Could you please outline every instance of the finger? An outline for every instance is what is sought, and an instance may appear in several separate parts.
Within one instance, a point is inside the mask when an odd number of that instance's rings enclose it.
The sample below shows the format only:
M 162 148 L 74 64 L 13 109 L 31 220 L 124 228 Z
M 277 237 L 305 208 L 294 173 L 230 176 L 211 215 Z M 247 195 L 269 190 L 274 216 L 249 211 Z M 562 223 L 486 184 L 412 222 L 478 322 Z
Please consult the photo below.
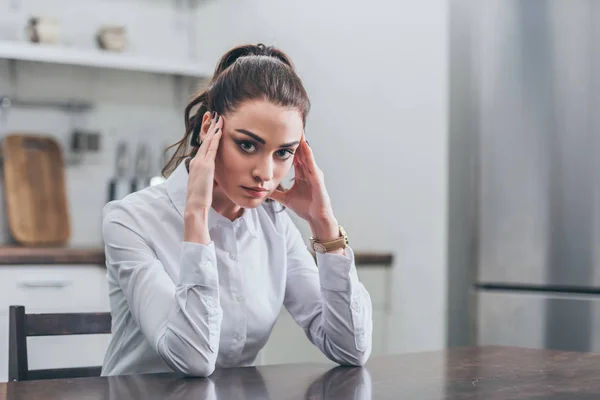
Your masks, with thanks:
M 282 191 L 278 189 L 277 189 L 268 197 L 270 198 L 284 205 L 285 205 L 286 199 L 286 197 L 285 192 Z
M 296 150 L 294 162 L 296 163 L 296 162 L 300 164 L 305 164 L 306 152 L 304 144 L 305 140 L 303 135 L 300 140 L 300 142 Z
M 212 136 L 220 129 L 221 131 L 223 126 L 224 120 L 222 116 L 215 112 L 214 117 L 211 121 L 211 125 L 210 125 L 208 133 Z
M 301 179 L 305 178 L 305 170 L 304 172 L 305 167 L 300 158 L 300 156 L 296 156 L 294 159 L 294 176 L 299 179 Z
M 215 127 L 214 125 L 215 132 L 215 134 L 218 129 L 219 131 L 220 129 L 221 135 L 223 130 L 224 124 L 224 119 L 221 115 L 217 115 L 215 122 Z
M 213 135 L 215 130 L 216 130 L 216 120 L 218 116 L 219 115 L 215 112 L 213 112 L 209 127 L 207 131 L 207 137 Z
M 304 178 L 311 173 L 312 169 L 311 168 L 309 156 L 310 156 L 309 151 L 309 145 L 308 147 L 303 134 L 300 144 L 297 149 L 298 159 L 298 165 L 300 172 L 301 176 Z
M 209 126 L 206 133 L 202 139 L 202 142 L 199 150 L 198 151 L 198 155 L 205 156 L 210 145 L 210 143 L 216 129 L 216 123 L 217 113 L 213 111 L 210 121 Z
M 207 147 L 207 150 L 206 157 L 212 160 L 214 160 L 218 149 L 222 132 L 221 128 L 217 128 L 214 134 L 212 135 L 211 140 Z
M 301 139 L 301 142 L 296 152 L 295 162 L 294 166 L 301 170 L 303 174 L 310 173 L 308 154 L 305 143 Z
M 305 136 L 303 135 L 300 146 L 302 147 L 302 151 L 304 156 L 304 165 L 305 163 L 309 172 L 313 172 L 317 170 L 317 167 L 313 152 L 305 138 Z
M 302 156 L 300 147 L 298 147 L 295 152 L 293 160 L 293 163 L 294 167 L 300 166 L 302 163 Z
M 200 157 L 201 158 L 205 156 L 207 152 L 207 148 L 209 147 L 211 142 L 212 136 L 207 133 L 202 141 L 202 142 L 197 152 L 196 157 Z
M 223 131 L 223 117 L 215 112 L 215 117 L 212 122 L 209 129 L 210 134 L 211 138 L 217 133 L 217 131 L 221 132 L 222 135 Z

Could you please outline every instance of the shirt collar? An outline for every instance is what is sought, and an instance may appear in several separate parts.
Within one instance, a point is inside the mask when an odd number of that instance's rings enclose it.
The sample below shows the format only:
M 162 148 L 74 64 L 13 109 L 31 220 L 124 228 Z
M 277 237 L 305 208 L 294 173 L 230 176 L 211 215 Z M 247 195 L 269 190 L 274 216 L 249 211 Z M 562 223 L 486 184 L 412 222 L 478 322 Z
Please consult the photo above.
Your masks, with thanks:
M 165 182 L 167 193 L 178 212 L 183 218 L 185 209 L 187 193 L 187 186 L 189 175 L 186 167 L 185 162 L 181 162 L 168 178 Z M 255 218 L 255 213 L 248 209 L 245 209 L 240 219 L 243 220 L 252 236 L 257 237 L 256 223 Z M 208 216 L 208 229 L 210 230 L 216 226 L 219 222 L 226 224 L 232 222 L 218 213 L 211 206 Z

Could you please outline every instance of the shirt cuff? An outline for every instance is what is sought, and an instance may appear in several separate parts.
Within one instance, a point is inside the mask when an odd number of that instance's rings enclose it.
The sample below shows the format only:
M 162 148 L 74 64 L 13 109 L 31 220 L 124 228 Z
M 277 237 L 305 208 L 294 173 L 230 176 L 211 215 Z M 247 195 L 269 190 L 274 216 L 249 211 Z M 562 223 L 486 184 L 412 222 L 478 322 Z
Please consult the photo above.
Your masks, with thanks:
M 320 280 L 320 284 L 323 289 L 334 291 L 350 291 L 351 287 L 352 281 L 358 282 L 358 277 L 355 265 L 354 253 L 351 248 L 347 247 L 344 255 L 329 253 L 321 253 L 317 252 L 316 256 Z
M 181 267 L 179 277 L 179 284 L 197 285 L 213 287 L 218 287 L 218 274 L 214 244 L 212 241 L 206 245 L 188 242 L 183 242 L 181 252 Z

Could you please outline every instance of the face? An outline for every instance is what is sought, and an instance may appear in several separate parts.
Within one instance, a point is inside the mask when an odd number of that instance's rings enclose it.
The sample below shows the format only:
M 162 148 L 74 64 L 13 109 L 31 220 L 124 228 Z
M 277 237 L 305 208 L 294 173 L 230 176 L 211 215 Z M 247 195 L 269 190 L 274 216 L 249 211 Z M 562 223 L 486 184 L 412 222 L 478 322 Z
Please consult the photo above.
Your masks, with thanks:
M 293 163 L 293 157 L 303 133 L 303 125 L 301 115 L 298 110 L 284 108 L 265 101 L 254 100 L 244 103 L 234 111 L 223 115 L 224 121 L 223 131 L 215 161 L 215 178 L 219 191 L 226 195 L 235 205 L 245 208 L 255 208 L 265 201 L 287 175 Z

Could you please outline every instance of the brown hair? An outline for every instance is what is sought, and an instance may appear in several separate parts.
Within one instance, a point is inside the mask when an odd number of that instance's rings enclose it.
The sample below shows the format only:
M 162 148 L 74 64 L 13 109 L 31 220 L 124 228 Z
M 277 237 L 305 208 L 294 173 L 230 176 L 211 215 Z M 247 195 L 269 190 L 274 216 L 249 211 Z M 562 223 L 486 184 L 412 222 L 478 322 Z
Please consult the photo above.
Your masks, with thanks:
M 298 109 L 305 125 L 310 106 L 310 101 L 301 81 L 297 74 L 291 61 L 285 53 L 275 47 L 259 44 L 257 45 L 246 45 L 235 47 L 222 56 L 206 89 L 195 95 L 185 109 L 185 135 L 181 140 L 170 146 L 167 150 L 176 147 L 176 150 L 161 172 L 166 177 L 186 158 L 195 155 L 201 143 L 200 138 L 200 133 L 204 112 L 213 111 L 222 114 L 233 111 L 243 102 L 251 100 L 265 100 L 287 108 Z

